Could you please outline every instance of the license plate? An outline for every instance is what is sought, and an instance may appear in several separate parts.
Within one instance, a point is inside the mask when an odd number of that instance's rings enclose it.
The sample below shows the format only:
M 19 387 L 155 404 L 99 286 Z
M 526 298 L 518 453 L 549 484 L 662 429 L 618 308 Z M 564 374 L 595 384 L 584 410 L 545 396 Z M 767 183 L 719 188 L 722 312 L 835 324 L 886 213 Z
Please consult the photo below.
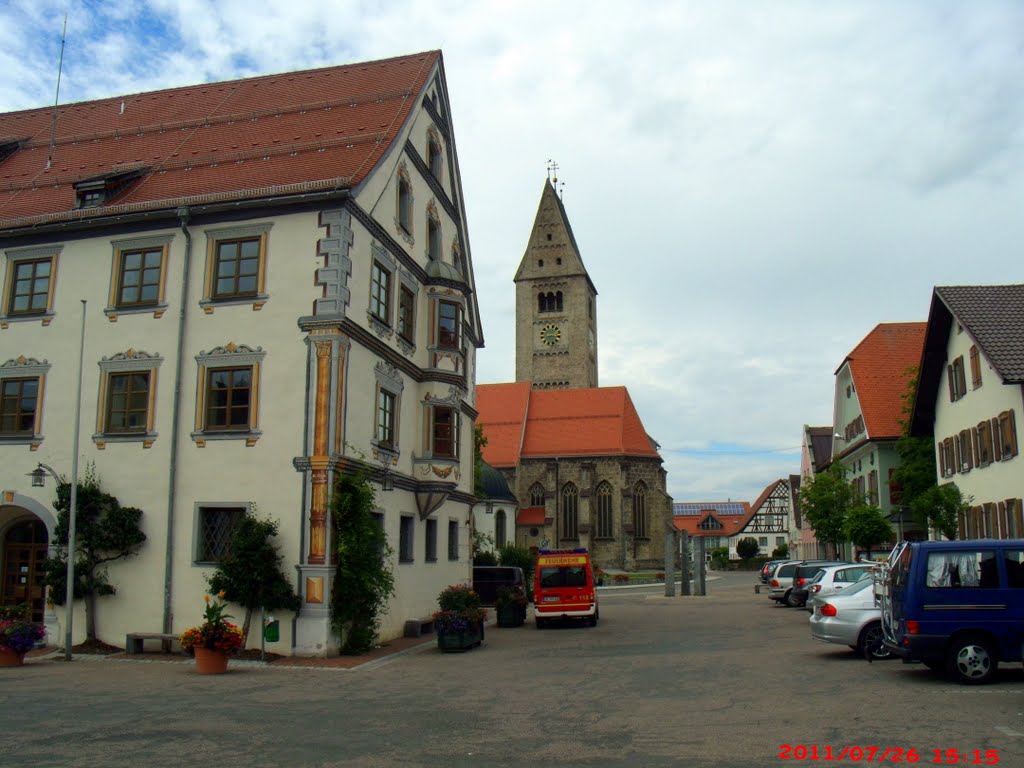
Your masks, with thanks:
M 546 596 L 542 598 L 542 603 L 554 603 L 559 602 L 559 598 L 556 596 Z

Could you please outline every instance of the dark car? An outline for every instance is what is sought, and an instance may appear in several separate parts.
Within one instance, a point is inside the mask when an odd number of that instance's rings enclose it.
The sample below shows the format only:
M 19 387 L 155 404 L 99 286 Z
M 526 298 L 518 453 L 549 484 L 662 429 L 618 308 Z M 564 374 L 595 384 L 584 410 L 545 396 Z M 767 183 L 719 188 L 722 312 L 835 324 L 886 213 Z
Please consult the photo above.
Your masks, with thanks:
M 777 565 L 790 561 L 787 559 L 777 559 L 765 562 L 761 570 L 760 578 L 762 583 L 767 584 L 772 572 Z
M 525 577 L 522 568 L 518 567 L 498 566 L 473 566 L 473 589 L 480 597 L 484 605 L 491 606 L 495 605 L 498 589 L 504 587 L 526 591 Z
M 807 587 L 818 571 L 827 566 L 853 564 L 848 561 L 832 560 L 811 560 L 799 562 L 793 574 L 792 588 L 786 600 L 786 605 L 793 607 L 802 607 L 806 604 L 808 597 Z

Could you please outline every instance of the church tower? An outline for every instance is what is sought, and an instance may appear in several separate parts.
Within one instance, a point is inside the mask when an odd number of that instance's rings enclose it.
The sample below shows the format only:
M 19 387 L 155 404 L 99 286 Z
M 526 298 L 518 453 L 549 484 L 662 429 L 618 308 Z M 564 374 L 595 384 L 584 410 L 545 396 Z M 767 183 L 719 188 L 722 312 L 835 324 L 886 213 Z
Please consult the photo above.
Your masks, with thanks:
M 564 389 L 598 387 L 597 312 L 597 292 L 585 268 L 562 202 L 551 179 L 545 181 L 538 210 L 525 253 L 515 276 L 516 292 L 516 381 L 530 381 L 534 389 Z

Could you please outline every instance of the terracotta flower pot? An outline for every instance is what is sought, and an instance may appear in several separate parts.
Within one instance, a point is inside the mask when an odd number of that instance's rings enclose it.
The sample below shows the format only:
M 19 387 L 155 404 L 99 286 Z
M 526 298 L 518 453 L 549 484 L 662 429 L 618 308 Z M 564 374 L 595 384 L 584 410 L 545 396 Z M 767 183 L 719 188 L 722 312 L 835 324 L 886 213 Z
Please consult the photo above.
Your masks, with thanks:
M 25 654 L 14 651 L 5 646 L 0 648 L 0 667 L 11 667 L 23 665 Z
M 195 657 L 197 674 L 222 674 L 226 672 L 228 666 L 229 658 L 227 654 L 217 650 L 212 650 L 198 645 L 193 648 Z

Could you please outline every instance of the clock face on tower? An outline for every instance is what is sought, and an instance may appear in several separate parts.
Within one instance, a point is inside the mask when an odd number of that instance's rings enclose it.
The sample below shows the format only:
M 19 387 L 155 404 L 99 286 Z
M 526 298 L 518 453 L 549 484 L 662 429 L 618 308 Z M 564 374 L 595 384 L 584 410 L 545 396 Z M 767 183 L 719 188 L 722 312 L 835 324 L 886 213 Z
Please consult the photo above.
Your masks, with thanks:
M 559 342 L 561 337 L 561 331 L 559 327 L 553 323 L 549 323 L 542 328 L 540 334 L 540 338 L 541 342 L 549 346 L 553 346 Z

